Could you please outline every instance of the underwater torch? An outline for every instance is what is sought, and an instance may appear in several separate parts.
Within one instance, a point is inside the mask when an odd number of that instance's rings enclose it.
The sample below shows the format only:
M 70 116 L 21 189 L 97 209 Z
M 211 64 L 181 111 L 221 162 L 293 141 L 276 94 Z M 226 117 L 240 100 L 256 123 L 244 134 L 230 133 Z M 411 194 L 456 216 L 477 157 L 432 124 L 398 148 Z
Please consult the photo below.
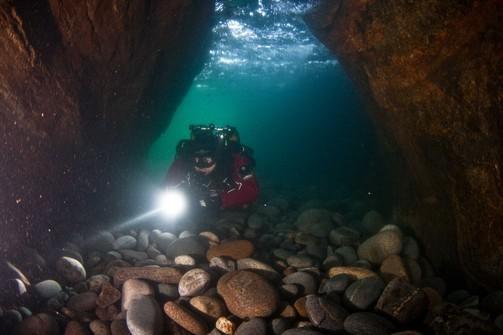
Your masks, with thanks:
M 159 200 L 159 211 L 169 219 L 174 219 L 179 217 L 185 213 L 187 209 L 188 205 L 188 201 L 186 195 L 182 192 L 178 190 L 174 189 L 169 189 L 160 194 Z

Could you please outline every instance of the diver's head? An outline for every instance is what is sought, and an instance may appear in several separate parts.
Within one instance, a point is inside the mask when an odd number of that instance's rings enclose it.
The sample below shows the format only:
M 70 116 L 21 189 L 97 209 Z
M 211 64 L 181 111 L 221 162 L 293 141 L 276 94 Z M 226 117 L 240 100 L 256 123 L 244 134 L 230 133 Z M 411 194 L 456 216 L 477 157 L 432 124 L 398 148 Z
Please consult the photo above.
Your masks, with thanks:
M 197 150 L 194 154 L 193 158 L 194 170 L 198 173 L 204 175 L 208 175 L 212 173 L 215 169 L 217 164 L 215 154 L 215 152 L 211 150 L 207 150 L 201 149 L 203 150 Z

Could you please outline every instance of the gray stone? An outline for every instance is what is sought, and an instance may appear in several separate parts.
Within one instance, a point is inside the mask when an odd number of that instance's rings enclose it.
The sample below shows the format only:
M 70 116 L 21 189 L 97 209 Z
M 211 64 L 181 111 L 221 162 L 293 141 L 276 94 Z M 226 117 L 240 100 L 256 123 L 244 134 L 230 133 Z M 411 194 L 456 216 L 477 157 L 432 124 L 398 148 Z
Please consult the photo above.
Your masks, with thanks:
M 297 268 L 302 268 L 311 267 L 314 263 L 312 259 L 308 256 L 304 255 L 293 255 L 288 257 L 286 261 L 289 265 L 294 267 Z
M 358 260 L 358 257 L 354 248 L 350 246 L 342 246 L 344 247 L 337 248 L 335 251 L 336 254 L 342 257 L 344 265 L 348 265 L 352 264 Z
M 53 280 L 45 280 L 33 285 L 33 288 L 37 295 L 43 299 L 48 299 L 55 296 L 60 292 L 62 291 L 62 289 L 59 283 Z
M 110 282 L 110 277 L 102 274 L 97 274 L 99 275 L 94 275 L 88 278 L 87 281 L 88 289 L 97 293 L 99 293 L 100 292 L 102 287 L 105 282 Z
M 128 249 L 123 249 L 119 251 L 122 256 L 123 259 L 127 261 L 132 263 L 145 260 L 149 257 L 148 256 L 146 252 Z
M 340 294 L 344 292 L 350 284 L 354 281 L 352 277 L 346 274 L 341 274 L 333 277 L 323 282 L 319 289 L 319 293 L 324 294 L 328 294 L 335 293 Z
M 114 248 L 115 250 L 128 249 L 133 249 L 136 247 L 137 241 L 135 237 L 129 235 L 125 235 L 116 239 L 114 243 Z
M 305 308 L 309 319 L 316 327 L 335 332 L 343 330 L 344 326 L 344 321 L 348 314 L 344 308 L 336 304 L 325 298 L 321 298 L 314 295 L 309 295 L 306 297 Z
M 86 279 L 86 271 L 82 264 L 78 260 L 68 257 L 63 256 L 59 258 L 56 263 L 56 269 L 68 282 L 72 283 L 76 283 L 82 281 Z
M 331 219 L 331 212 L 321 209 L 308 209 L 301 213 L 297 220 L 295 224 L 301 232 L 305 232 L 317 237 L 326 237 L 333 228 L 333 225 Z
M 369 308 L 376 302 L 384 288 L 385 285 L 382 279 L 376 276 L 372 276 L 374 277 L 369 277 L 358 280 L 351 284 L 346 290 L 344 296 L 349 306 L 354 309 L 361 310 L 365 310 Z
M 322 265 L 322 269 L 326 271 L 333 267 L 342 266 L 343 264 L 343 258 L 339 255 L 330 255 L 323 261 Z
M 259 274 L 268 279 L 272 281 L 280 281 L 281 276 L 276 270 L 269 265 L 252 258 L 245 258 L 237 260 L 237 270 L 246 270 L 254 272 Z
M 122 289 L 122 310 L 127 312 L 132 301 L 137 298 L 141 296 L 145 296 L 154 295 L 154 291 L 150 285 L 150 284 L 145 281 L 136 279 L 129 279 L 124 282 Z
M 301 287 L 304 295 L 312 294 L 316 293 L 317 289 L 317 283 L 315 278 L 310 274 L 306 272 L 299 272 L 301 271 L 290 274 L 282 279 L 285 284 L 295 284 Z
M 223 257 L 217 256 L 219 257 L 215 257 L 211 258 L 209 265 L 211 269 L 215 270 L 220 273 L 223 273 L 235 271 L 237 267 L 236 261 L 228 257 L 222 256 Z
M 417 242 L 414 238 L 408 236 L 404 238 L 403 243 L 402 255 L 403 255 L 412 259 L 417 260 L 420 256 L 420 251 L 419 246 Z
M 168 257 L 175 258 L 176 256 L 185 255 L 198 256 L 203 257 L 206 255 L 206 251 L 207 247 L 206 248 L 205 242 L 203 242 L 197 237 L 187 237 L 185 238 L 177 239 L 170 244 L 166 249 L 166 254 Z
M 160 308 L 156 300 L 151 296 L 139 296 L 132 300 L 127 311 L 126 320 L 128 328 L 133 335 L 156 335 L 162 333 L 162 326 L 163 322 Z
M 339 227 L 331 231 L 329 235 L 329 239 L 330 243 L 334 245 L 339 247 L 344 246 L 350 246 L 358 242 L 360 235 L 358 231 L 348 227 L 342 226 L 344 227 Z
M 177 238 L 177 236 L 171 233 L 167 232 L 162 232 L 158 230 L 153 230 L 150 235 L 150 239 L 152 243 L 155 243 L 160 250 L 165 251 L 171 243 L 175 241 Z
M 137 239 L 137 241 L 136 250 L 141 251 L 145 251 L 149 246 L 149 240 L 151 232 L 145 229 L 142 229 L 139 233 Z
M 184 238 L 197 236 L 195 234 L 190 231 L 186 230 L 184 231 L 183 231 L 179 234 L 179 238 Z
M 198 269 L 193 269 L 185 273 L 181 278 L 178 287 L 179 293 L 181 297 L 192 296 L 200 295 L 207 289 L 210 283 L 211 279 L 210 274 L 202 269 L 196 268 Z
M 395 330 L 395 326 L 391 322 L 384 318 L 376 314 L 368 312 L 359 312 L 350 315 L 345 319 L 344 324 L 344 330 L 353 335 L 387 335 L 391 334 Z
M 160 296 L 164 299 L 173 300 L 179 298 L 178 285 L 172 284 L 158 284 L 158 291 Z
M 104 231 L 100 232 L 96 235 L 90 238 L 86 243 L 87 248 L 91 250 L 108 251 L 113 249 L 113 244 L 115 240 L 114 236 L 109 232 L 107 231 Z
M 400 254 L 402 247 L 402 239 L 401 235 L 394 230 L 386 230 L 379 233 L 371 237 L 362 243 L 358 248 L 358 254 L 359 258 L 367 260 L 374 264 L 380 265 L 384 259 L 391 255 Z
M 261 318 L 253 318 L 240 324 L 236 330 L 234 334 L 237 335 L 266 335 L 267 333 L 267 326 L 265 320 Z
M 285 260 L 289 257 L 293 255 L 294 255 L 294 253 L 288 250 L 283 249 L 279 248 L 274 250 L 273 253 L 274 256 L 280 259 Z
M 271 321 L 271 328 L 274 334 L 275 335 L 280 335 L 284 333 L 290 326 L 291 322 L 290 320 L 283 318 L 276 318 Z

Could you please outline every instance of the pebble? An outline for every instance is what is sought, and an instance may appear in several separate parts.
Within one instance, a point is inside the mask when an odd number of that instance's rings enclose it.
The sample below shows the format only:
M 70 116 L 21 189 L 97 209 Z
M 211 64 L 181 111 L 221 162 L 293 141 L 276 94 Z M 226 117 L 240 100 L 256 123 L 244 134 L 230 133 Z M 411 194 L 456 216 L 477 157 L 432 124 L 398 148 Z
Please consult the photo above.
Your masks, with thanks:
M 306 297 L 303 296 L 303 297 L 298 298 L 294 303 L 294 307 L 299 315 L 303 318 L 307 318 L 307 313 L 305 304 L 306 302 Z
M 197 296 L 190 299 L 190 305 L 196 310 L 211 319 L 215 320 L 224 315 L 226 311 L 225 305 L 220 298 L 207 296 Z
M 121 249 L 119 251 L 123 259 L 126 261 L 134 263 L 134 262 L 143 261 L 149 258 L 146 252 L 128 249 Z
M 235 240 L 221 243 L 221 244 L 210 247 L 206 255 L 206 259 L 210 260 L 214 257 L 220 257 L 224 256 L 237 260 L 251 257 L 254 251 L 254 246 L 250 241 L 246 240 Z
M 351 314 L 345 319 L 344 324 L 344 330 L 350 334 L 355 335 L 387 335 L 391 334 L 395 330 L 395 326 L 391 322 L 384 318 L 376 314 L 368 312 L 360 312 Z
M 33 288 L 37 295 L 43 299 L 48 299 L 57 295 L 62 291 L 62 288 L 58 282 L 48 279 L 50 280 L 46 280 L 36 283 L 33 287 Z
M 419 259 L 420 255 L 420 251 L 419 246 L 416 240 L 410 236 L 406 236 L 403 241 L 403 247 L 402 252 L 403 256 L 416 260 Z
M 417 288 L 401 278 L 395 278 L 388 283 L 377 302 L 375 309 L 379 312 L 389 316 L 395 320 L 403 324 L 412 323 L 424 316 L 428 305 L 428 299 L 425 293 L 419 288 Z
M 294 284 L 299 286 L 302 290 L 302 294 L 307 295 L 316 293 L 317 289 L 317 282 L 315 278 L 310 274 L 306 272 L 299 271 L 291 274 L 283 278 L 283 283 L 288 284 Z
M 237 270 L 247 270 L 258 274 L 272 281 L 279 281 L 281 276 L 274 268 L 269 265 L 255 259 L 251 258 L 245 258 L 237 260 Z
M 103 232 L 100 232 L 95 236 L 89 239 L 86 244 L 86 247 L 91 250 L 108 251 L 112 249 L 114 244 L 115 239 L 114 237 L 110 232 L 106 231 L 101 231 Z
M 190 296 L 194 296 L 202 294 L 208 287 L 210 283 L 211 279 L 210 274 L 202 269 L 196 268 L 198 269 L 193 269 L 185 273 L 181 278 L 179 282 L 178 290 L 181 297 Z
M 293 255 L 288 257 L 286 261 L 287 261 L 288 265 L 292 266 L 296 268 L 302 268 L 311 267 L 314 263 L 310 256 L 302 255 Z
M 350 246 L 344 246 L 335 250 L 335 254 L 336 254 L 342 257 L 344 266 L 345 265 L 349 265 L 357 261 L 358 257 L 354 248 Z
M 101 291 L 96 301 L 96 305 L 101 308 L 106 308 L 106 307 L 115 303 L 120 300 L 121 296 L 121 292 L 113 286 L 107 281 L 105 281 L 101 287 Z
M 337 228 L 329 233 L 329 239 L 330 243 L 334 245 L 339 247 L 344 246 L 349 246 L 353 245 L 359 241 L 360 235 L 358 231 L 348 227 L 343 226 Z
M 114 276 L 114 284 L 117 286 L 129 279 L 143 279 L 152 281 L 158 283 L 173 284 L 177 284 L 180 280 L 183 274 L 181 270 L 179 269 L 167 267 L 160 268 L 152 267 L 122 267 L 115 270 Z
M 329 278 L 331 278 L 341 274 L 346 274 L 354 278 L 355 279 L 361 279 L 369 277 L 374 277 L 378 275 L 374 272 L 368 269 L 360 267 L 348 266 L 342 266 L 340 267 L 334 267 L 329 270 L 328 274 Z
M 88 329 L 86 326 L 79 322 L 74 320 L 70 320 L 72 321 L 69 321 L 65 328 L 64 335 L 88 335 L 89 333 Z
M 214 257 L 210 260 L 209 264 L 210 268 L 220 273 L 224 273 L 234 271 L 237 269 L 237 265 L 235 261 L 232 259 L 228 257 Z
M 295 254 L 291 252 L 291 251 L 279 248 L 280 249 L 277 249 L 273 250 L 273 255 L 276 257 L 280 259 L 285 260 L 289 257 Z
M 344 292 L 347 288 L 354 280 L 350 275 L 346 274 L 340 274 L 327 280 L 322 283 L 319 288 L 318 293 L 322 294 L 326 294 L 335 293 L 340 294 Z
M 118 238 L 114 241 L 113 248 L 114 250 L 129 249 L 133 249 L 136 247 L 137 241 L 135 237 L 129 235 L 125 235 Z
M 102 274 L 98 274 L 92 276 L 87 279 L 87 284 L 89 291 L 93 291 L 97 293 L 101 292 L 101 289 L 104 283 L 109 282 L 110 282 L 110 277 Z
M 58 259 L 56 263 L 56 269 L 68 282 L 72 283 L 76 283 L 82 281 L 86 279 L 86 271 L 82 264 L 77 260 L 69 257 L 63 256 Z
M 110 327 L 104 322 L 100 320 L 93 320 L 89 325 L 90 330 L 92 331 L 94 335 L 109 335 L 111 334 Z
M 86 268 L 92 268 L 99 264 L 102 261 L 103 257 L 102 253 L 98 251 L 93 251 L 89 252 L 86 258 L 86 263 L 85 261 Z
M 305 304 L 306 312 L 311 322 L 314 325 L 319 328 L 335 332 L 343 330 L 344 326 L 344 319 L 348 316 L 348 312 L 342 307 L 325 298 L 312 295 L 307 295 Z
M 157 286 L 159 294 L 163 299 L 170 300 L 174 300 L 178 298 L 179 297 L 178 286 L 173 284 L 158 284 Z
M 99 319 L 105 321 L 110 321 L 114 320 L 119 313 L 119 308 L 115 305 L 111 305 L 104 308 L 102 308 L 98 307 L 95 311 L 96 314 Z
M 237 335 L 266 335 L 267 333 L 267 325 L 264 319 L 260 318 L 253 318 L 240 324 L 238 328 L 236 330 L 234 334 Z
M 279 299 L 276 289 L 261 276 L 252 272 L 243 270 L 230 272 L 222 276 L 217 283 L 217 287 L 218 293 L 222 296 L 229 311 L 235 315 L 241 318 L 266 317 L 272 315 L 278 307 Z
M 165 250 L 166 255 L 169 257 L 174 258 L 181 255 L 189 255 L 197 257 L 203 257 L 206 253 L 206 248 L 207 242 L 196 236 L 190 236 L 192 237 L 181 238 L 176 240 L 169 244 Z
M 220 238 L 214 233 L 209 231 L 206 231 L 199 233 L 199 237 L 200 236 L 208 240 L 209 242 L 220 243 Z
M 374 277 L 370 277 L 358 280 L 351 284 L 346 290 L 344 294 L 344 298 L 350 307 L 357 310 L 365 310 L 369 308 L 376 302 L 384 288 L 385 285 L 381 278 L 376 276 Z
M 331 214 L 328 210 L 320 209 L 309 209 L 302 212 L 295 223 L 299 231 L 303 232 L 308 233 L 316 237 L 326 237 L 330 232 L 333 228 L 333 224 L 331 220 Z
M 44 313 L 40 313 L 26 318 L 19 323 L 17 325 L 14 331 L 15 334 L 20 335 L 53 335 L 59 333 L 59 326 L 54 317 L 49 314 Z
M 136 279 L 130 279 L 125 281 L 122 287 L 122 300 L 121 305 L 123 311 L 127 311 L 132 301 L 138 297 L 143 296 L 154 295 L 153 289 L 150 284 L 145 281 Z
M 323 261 L 322 265 L 322 269 L 326 271 L 333 267 L 338 267 L 343 265 L 343 260 L 341 256 L 337 255 L 330 255 Z
M 234 334 L 237 326 L 237 320 L 231 317 L 227 318 L 228 317 L 222 317 L 218 318 L 215 325 L 216 329 L 220 331 L 222 333 L 227 335 L 231 335 Z
M 400 254 L 402 247 L 402 239 L 400 234 L 393 230 L 387 230 L 379 233 L 371 237 L 362 243 L 358 248 L 358 254 L 359 258 L 367 260 L 374 264 L 380 265 L 384 259 L 391 255 L 396 254 Z
M 128 328 L 133 335 L 156 335 L 162 333 L 162 326 L 163 322 L 160 308 L 156 300 L 152 296 L 146 295 L 140 295 L 131 301 L 127 310 L 126 319 Z
M 198 335 L 203 335 L 207 334 L 208 330 L 207 325 L 192 312 L 186 308 L 174 302 L 167 302 L 164 306 L 164 311 L 167 316 L 183 328 L 193 334 Z
M 114 319 L 111 323 L 110 327 L 112 335 L 131 335 L 131 334 L 127 326 L 127 323 L 125 319 Z
M 96 308 L 96 302 L 98 297 L 95 292 L 90 291 L 86 292 L 72 296 L 70 298 L 67 303 L 68 307 L 78 312 L 85 312 L 93 310 Z
M 154 244 L 161 250 L 165 251 L 171 243 L 173 243 L 176 239 L 177 241 L 177 236 L 171 233 L 167 232 L 160 232 L 162 231 L 156 229 L 151 232 L 150 237 L 150 241 Z
M 297 285 L 293 284 L 285 284 L 280 287 L 280 294 L 285 298 L 288 300 L 292 300 L 296 298 L 298 296 L 299 292 L 299 288 Z
M 385 282 L 389 282 L 396 277 L 403 278 L 408 281 L 411 281 L 409 276 L 404 262 L 402 258 L 398 255 L 390 255 L 383 261 L 380 267 L 380 272 L 381 276 Z
M 189 267 L 194 266 L 196 265 L 196 261 L 194 258 L 194 257 L 187 255 L 182 255 L 175 257 L 174 262 L 177 266 L 178 265 Z

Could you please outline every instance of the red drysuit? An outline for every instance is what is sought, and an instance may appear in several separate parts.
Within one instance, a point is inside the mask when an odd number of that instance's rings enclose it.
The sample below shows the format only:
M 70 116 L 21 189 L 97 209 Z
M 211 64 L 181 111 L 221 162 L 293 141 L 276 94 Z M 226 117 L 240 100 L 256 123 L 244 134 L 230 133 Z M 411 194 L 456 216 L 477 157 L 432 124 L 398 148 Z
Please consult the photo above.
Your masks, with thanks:
M 222 189 L 221 185 L 217 189 L 221 209 L 236 208 L 243 207 L 253 202 L 257 199 L 259 188 L 256 178 L 251 169 L 252 159 L 242 153 L 234 153 L 232 157 L 229 175 L 225 176 L 214 184 L 225 185 Z M 167 186 L 176 186 L 182 183 L 190 183 L 191 176 L 195 174 L 190 163 L 185 160 L 178 158 L 173 162 L 168 171 L 166 178 L 166 182 Z

